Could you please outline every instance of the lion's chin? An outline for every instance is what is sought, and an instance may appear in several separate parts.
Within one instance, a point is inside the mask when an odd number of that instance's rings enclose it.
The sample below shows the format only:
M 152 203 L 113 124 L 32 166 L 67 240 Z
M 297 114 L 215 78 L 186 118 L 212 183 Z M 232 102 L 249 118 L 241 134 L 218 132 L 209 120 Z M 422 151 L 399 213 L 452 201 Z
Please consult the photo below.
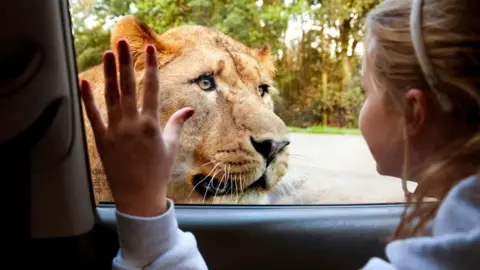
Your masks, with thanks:
M 245 193 L 253 189 L 267 189 L 266 177 L 265 173 L 258 178 L 258 179 L 251 183 L 247 186 L 243 183 L 230 178 L 228 179 L 223 179 L 219 180 L 202 174 L 198 174 L 193 177 L 192 182 L 194 186 L 195 191 L 201 194 L 205 197 L 215 197 L 232 195 Z
M 239 194 L 230 194 L 222 196 L 214 196 L 207 198 L 201 198 L 200 201 L 203 204 L 222 204 L 245 205 L 258 205 L 269 204 L 268 191 L 260 189 L 251 189 Z
M 186 203 L 190 203 L 215 204 L 264 204 L 268 203 L 268 193 L 267 176 L 266 173 L 262 175 L 255 181 L 246 186 L 241 185 L 240 183 L 229 179 L 221 181 L 221 182 L 217 179 L 209 177 L 207 182 L 207 176 L 200 174 L 194 175 L 191 182 L 192 186 L 191 189 L 194 194 L 190 194 L 189 199 L 184 202 Z

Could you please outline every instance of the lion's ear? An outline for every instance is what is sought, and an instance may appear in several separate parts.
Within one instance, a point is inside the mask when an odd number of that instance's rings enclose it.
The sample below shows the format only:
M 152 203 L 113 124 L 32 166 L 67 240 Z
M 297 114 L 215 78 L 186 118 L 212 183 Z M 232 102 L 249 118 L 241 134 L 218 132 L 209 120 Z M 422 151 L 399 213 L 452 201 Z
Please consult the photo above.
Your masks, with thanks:
M 265 70 L 269 76 L 273 78 L 275 75 L 276 71 L 273 58 L 272 59 L 271 53 L 271 49 L 269 46 L 266 45 L 262 46 L 250 47 L 251 52 Z
M 267 45 L 263 45 L 265 46 L 257 46 L 250 48 L 255 57 L 261 62 L 269 61 L 271 58 L 271 48 Z
M 159 66 L 161 66 L 177 54 L 180 50 L 180 44 L 175 43 L 160 39 L 159 35 L 152 29 L 133 15 L 129 15 L 119 19 L 111 33 L 111 48 L 115 55 L 118 56 L 117 51 L 117 42 L 121 39 L 125 39 L 129 44 L 132 54 L 135 70 L 140 70 L 144 68 L 145 49 L 146 45 L 151 44 L 156 47 L 159 58 Z

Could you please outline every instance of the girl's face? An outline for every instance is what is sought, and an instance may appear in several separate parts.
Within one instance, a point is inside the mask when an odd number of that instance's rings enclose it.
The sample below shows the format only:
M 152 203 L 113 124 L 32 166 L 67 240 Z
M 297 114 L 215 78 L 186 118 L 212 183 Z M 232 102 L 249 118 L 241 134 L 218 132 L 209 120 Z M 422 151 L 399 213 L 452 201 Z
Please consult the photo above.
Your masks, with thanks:
M 394 111 L 394 107 L 387 105 L 389 104 L 386 99 L 387 89 L 380 89 L 374 79 L 370 66 L 369 60 L 372 56 L 371 52 L 369 57 L 367 52 L 363 58 L 362 71 L 361 86 L 365 92 L 366 98 L 360 113 L 359 120 L 359 124 L 361 132 L 371 152 L 376 163 L 378 174 L 396 177 L 402 177 L 402 170 L 404 147 L 402 117 Z

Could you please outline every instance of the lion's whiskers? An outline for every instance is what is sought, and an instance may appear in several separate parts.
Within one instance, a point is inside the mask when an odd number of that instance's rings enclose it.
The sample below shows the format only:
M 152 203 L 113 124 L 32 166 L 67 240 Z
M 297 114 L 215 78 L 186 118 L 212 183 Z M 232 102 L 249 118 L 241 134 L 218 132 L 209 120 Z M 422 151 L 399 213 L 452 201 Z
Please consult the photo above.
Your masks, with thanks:
M 288 194 L 284 188 L 281 182 L 278 186 L 282 194 L 282 196 L 287 196 Z
M 239 182 L 240 186 L 240 192 L 243 193 L 244 189 L 243 183 L 244 185 L 244 178 L 242 173 L 240 176 L 240 184 Z
M 302 200 L 301 196 L 298 196 L 297 188 L 292 185 L 293 184 L 289 182 L 285 182 L 285 188 L 293 195 L 292 197 L 297 200 L 299 200 L 301 204 L 303 204 L 303 200 Z
M 241 173 L 239 177 L 240 179 L 239 183 L 236 183 L 236 190 L 237 204 L 240 200 L 240 197 L 241 193 L 243 190 L 241 185 L 242 181 L 242 175 Z M 240 190 L 239 188 L 240 185 Z
M 230 179 L 231 175 L 230 172 L 231 174 L 231 166 L 232 165 L 228 164 L 228 169 L 227 176 L 225 181 L 226 181 L 227 184 L 228 182 L 230 186 L 228 187 L 232 188 L 231 185 L 232 180 Z M 226 192 L 224 191 L 226 190 L 228 185 L 226 184 L 224 185 L 224 189 L 222 189 L 222 192 Z
M 228 166 L 224 164 L 224 173 L 221 179 L 220 180 L 220 184 L 225 177 L 226 175 L 226 166 Z M 212 202 L 215 202 L 217 193 L 218 193 L 218 189 L 219 190 L 217 186 L 215 193 L 213 197 Z
M 204 164 L 200 166 L 200 168 L 210 164 L 214 163 L 214 161 L 209 161 L 211 162 L 204 163 Z
M 215 170 L 218 165 L 222 164 L 222 162 L 220 162 L 216 164 L 215 165 L 205 177 L 194 186 L 191 190 L 191 191 L 187 197 L 187 199 L 189 198 L 197 186 L 203 182 L 204 180 L 208 178 L 211 173 Z
M 216 171 L 211 178 L 211 179 L 207 185 L 203 198 L 202 203 L 204 203 L 209 189 L 210 189 L 210 185 L 213 181 L 215 179 L 215 175 L 222 170 L 220 170 L 220 169 Z
M 211 180 L 209 181 L 205 190 L 202 202 L 202 204 L 205 202 L 206 196 L 210 188 L 210 185 L 214 179 L 214 177 L 218 172 L 220 170 L 216 170 L 212 177 L 211 176 Z
M 244 187 L 245 189 L 244 185 L 246 180 L 244 179 L 246 178 L 242 176 L 244 176 L 243 173 L 240 177 L 240 192 L 238 193 L 243 194 L 244 192 Z
M 215 188 L 215 193 L 212 198 L 211 203 L 217 203 L 227 199 L 232 203 L 239 203 L 242 195 L 247 184 L 247 180 L 251 175 L 251 173 L 240 172 L 236 173 L 232 173 L 232 166 L 223 162 L 217 162 L 211 161 L 203 164 L 199 167 L 204 167 L 210 164 L 214 164 L 213 168 L 209 172 L 209 173 L 197 183 L 194 186 L 187 197 L 188 200 L 200 184 L 205 183 L 204 181 L 210 178 L 202 199 L 202 203 L 205 203 L 209 192 L 211 188 Z M 291 197 L 292 199 L 301 201 L 297 188 L 294 186 L 297 181 L 293 184 L 289 181 L 285 182 L 281 181 L 278 185 L 278 192 L 282 194 L 282 197 Z M 216 178 L 214 177 L 221 172 L 223 172 L 222 177 L 218 180 L 219 182 L 217 186 L 214 185 Z M 302 155 L 290 154 L 293 158 L 297 158 L 308 159 Z M 291 168 L 294 173 L 297 168 Z M 270 205 L 271 201 L 267 199 L 267 203 Z M 222 188 L 219 186 L 223 184 Z
M 232 197 L 234 192 L 235 194 L 235 202 L 238 202 L 238 184 L 236 180 L 235 183 L 234 181 L 235 187 L 233 191 L 232 189 Z M 233 185 L 232 183 L 232 187 L 233 189 Z
M 235 175 L 234 179 L 232 184 L 230 184 L 230 193 L 231 199 L 234 203 L 235 202 L 233 196 L 234 191 L 233 184 L 234 183 L 236 183 L 237 175 Z
M 227 177 L 225 181 L 227 182 L 230 181 L 231 183 L 231 178 L 230 180 L 231 174 L 231 166 L 232 165 L 228 164 L 228 168 Z M 228 185 L 223 186 L 226 188 L 227 186 Z M 222 189 L 222 191 L 226 191 L 224 190 Z

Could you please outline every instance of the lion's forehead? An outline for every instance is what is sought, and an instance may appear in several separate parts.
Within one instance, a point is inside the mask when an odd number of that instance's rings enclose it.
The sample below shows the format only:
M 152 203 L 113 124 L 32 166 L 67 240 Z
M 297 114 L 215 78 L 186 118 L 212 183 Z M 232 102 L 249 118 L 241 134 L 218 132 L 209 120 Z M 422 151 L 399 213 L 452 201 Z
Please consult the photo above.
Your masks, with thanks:
M 243 82 L 250 83 L 261 83 L 262 79 L 264 79 L 261 69 L 257 61 L 252 57 L 243 53 L 233 52 L 231 55 L 231 60 L 239 79 Z
M 174 41 L 182 45 L 182 49 L 184 54 L 189 51 L 193 51 L 196 53 L 203 52 L 203 59 L 200 63 L 207 61 L 217 61 L 222 60 L 230 62 L 234 67 L 239 79 L 245 81 L 259 81 L 268 79 L 267 72 L 263 70 L 260 64 L 252 53 L 251 49 L 242 43 L 219 31 L 219 30 L 196 25 L 188 25 L 170 29 L 159 37 Z
M 237 51 L 245 53 L 249 53 L 249 48 L 242 43 L 228 36 L 216 29 L 206 27 L 197 25 L 186 25 L 171 29 L 164 33 L 160 35 L 160 38 L 163 39 L 173 40 L 183 45 L 182 47 L 187 48 L 197 47 L 201 46 L 205 46 L 213 48 L 220 48 L 224 49 L 228 51 Z

